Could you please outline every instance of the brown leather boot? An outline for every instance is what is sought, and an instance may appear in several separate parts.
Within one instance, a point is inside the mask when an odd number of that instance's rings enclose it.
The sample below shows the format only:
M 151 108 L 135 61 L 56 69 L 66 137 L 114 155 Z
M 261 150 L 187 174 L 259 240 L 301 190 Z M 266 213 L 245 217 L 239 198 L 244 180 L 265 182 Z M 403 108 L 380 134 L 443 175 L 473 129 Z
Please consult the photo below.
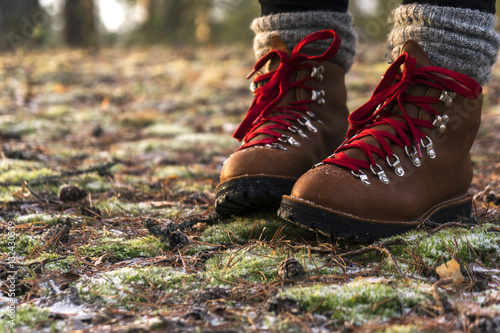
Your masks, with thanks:
M 220 183 L 216 189 L 216 212 L 222 215 L 238 214 L 257 210 L 278 208 L 282 195 L 290 192 L 296 180 L 313 165 L 328 156 L 332 146 L 338 145 L 344 140 L 348 126 L 347 121 L 346 92 L 344 80 L 344 70 L 338 65 L 329 61 L 335 54 L 341 41 L 332 30 L 325 30 L 307 36 L 290 53 L 278 35 L 271 39 L 271 51 L 256 63 L 252 74 L 256 72 L 258 76 L 253 82 L 255 97 L 246 116 L 233 136 L 243 142 L 242 146 L 224 162 L 220 177 Z M 302 47 L 315 40 L 332 38 L 333 41 L 329 49 L 319 56 L 307 56 L 300 53 Z
M 389 68 L 369 101 L 349 116 L 350 126 L 347 139 L 331 156 L 303 175 L 296 183 L 290 195 L 284 197 L 278 213 L 282 218 L 325 234 L 356 238 L 362 241 L 401 233 L 416 227 L 426 220 L 442 223 L 454 220 L 460 216 L 470 216 L 472 200 L 467 194 L 472 175 L 471 161 L 469 151 L 477 133 L 480 122 L 482 101 L 481 86 L 474 80 L 462 74 L 435 66 L 416 42 L 410 40 L 404 44 L 401 56 Z

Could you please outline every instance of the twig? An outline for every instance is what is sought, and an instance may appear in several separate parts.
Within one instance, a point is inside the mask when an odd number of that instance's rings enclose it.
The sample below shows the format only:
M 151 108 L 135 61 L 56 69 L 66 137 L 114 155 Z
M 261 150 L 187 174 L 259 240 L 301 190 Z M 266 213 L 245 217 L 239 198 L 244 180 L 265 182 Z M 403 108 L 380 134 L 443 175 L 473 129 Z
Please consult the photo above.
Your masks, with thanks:
M 61 204 L 61 202 L 50 200 L 44 198 L 37 193 L 31 188 L 29 183 L 27 181 L 23 181 L 26 186 L 31 195 L 32 195 L 38 200 L 47 204 Z
M 393 263 L 396 269 L 396 270 L 401 278 L 406 279 L 406 277 L 404 273 L 402 271 L 399 265 L 399 264 L 395 258 L 392 254 L 388 249 L 384 247 L 380 247 L 375 245 L 372 245 L 371 247 L 377 250 L 386 254 Z
M 334 256 L 334 258 L 343 259 L 367 253 L 376 250 L 390 246 L 409 242 L 401 237 L 396 238 L 376 244 L 367 246 L 359 249 L 337 255 Z M 458 222 L 449 222 L 441 225 L 427 232 L 427 234 L 420 236 L 410 241 L 412 242 L 417 241 L 421 241 L 423 238 L 433 234 L 445 228 L 452 227 L 456 227 L 469 228 L 472 224 L 466 224 Z M 314 251 L 318 249 L 312 248 L 310 249 Z M 320 252 L 325 252 L 325 249 Z
M 57 261 L 66 259 L 69 256 L 61 256 L 61 257 L 49 259 L 44 259 L 40 264 L 39 262 L 39 266 L 36 267 L 32 270 L 36 272 L 40 270 L 43 271 L 46 264 Z M 38 262 L 33 262 L 35 263 L 29 263 L 31 264 L 27 265 L 29 267 Z
M 478 225 L 476 224 L 468 224 L 457 222 L 450 222 L 439 225 L 438 227 L 437 227 L 427 232 L 431 235 L 445 228 L 452 227 L 457 226 L 455 227 L 469 228 L 474 225 Z
M 355 250 L 337 255 L 335 255 L 336 258 L 343 259 L 352 257 L 358 255 L 367 253 L 388 246 L 404 243 L 407 242 L 402 238 L 400 237 L 398 238 L 386 241 L 376 244 L 367 246 L 360 249 Z
M 436 289 L 442 285 L 444 285 L 452 283 L 454 281 L 450 278 L 447 279 L 439 280 L 432 285 L 432 294 L 439 311 L 439 315 L 444 315 L 445 311 L 445 308 L 444 303 L 440 296 L 439 297 L 438 290 Z
M 96 166 L 85 169 L 72 171 L 66 171 L 62 172 L 58 175 L 40 177 L 26 182 L 32 185 L 38 185 L 43 183 L 56 181 L 66 177 L 91 173 L 96 172 L 102 172 L 121 162 L 113 160 L 113 161 Z M 0 186 L 4 187 L 13 186 L 22 186 L 24 180 L 17 182 L 0 182 Z

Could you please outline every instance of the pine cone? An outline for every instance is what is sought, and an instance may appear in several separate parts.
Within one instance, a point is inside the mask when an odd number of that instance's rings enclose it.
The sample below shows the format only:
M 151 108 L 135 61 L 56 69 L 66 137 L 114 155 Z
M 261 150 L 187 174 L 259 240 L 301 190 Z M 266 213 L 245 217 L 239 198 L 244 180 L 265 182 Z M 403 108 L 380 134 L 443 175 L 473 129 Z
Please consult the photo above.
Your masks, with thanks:
M 288 258 L 281 262 L 281 263 L 278 267 L 278 274 L 280 278 L 284 280 L 299 279 L 303 278 L 306 274 L 305 270 L 298 260 L 294 258 Z
M 76 186 L 70 185 L 63 185 L 59 188 L 58 195 L 59 199 L 64 202 L 72 202 L 80 200 L 86 197 L 88 193 L 84 190 L 83 190 Z

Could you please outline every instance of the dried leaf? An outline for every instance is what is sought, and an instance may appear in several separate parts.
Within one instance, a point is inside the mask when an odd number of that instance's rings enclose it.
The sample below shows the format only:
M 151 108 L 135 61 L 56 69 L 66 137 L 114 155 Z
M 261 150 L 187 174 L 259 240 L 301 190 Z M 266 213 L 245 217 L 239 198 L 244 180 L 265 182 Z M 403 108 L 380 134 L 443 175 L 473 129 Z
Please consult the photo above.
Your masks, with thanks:
M 464 282 L 465 279 L 461 272 L 459 263 L 454 259 L 451 260 L 447 262 L 448 263 L 443 264 L 436 268 L 436 271 L 439 275 L 441 279 L 445 279 L 450 278 L 453 280 L 453 283 L 460 283 Z
M 106 96 L 102 101 L 101 104 L 101 109 L 102 111 L 106 111 L 108 110 L 110 105 L 110 101 L 109 97 Z
M 57 93 L 62 93 L 66 92 L 67 88 L 63 85 L 59 83 L 54 86 L 54 91 Z

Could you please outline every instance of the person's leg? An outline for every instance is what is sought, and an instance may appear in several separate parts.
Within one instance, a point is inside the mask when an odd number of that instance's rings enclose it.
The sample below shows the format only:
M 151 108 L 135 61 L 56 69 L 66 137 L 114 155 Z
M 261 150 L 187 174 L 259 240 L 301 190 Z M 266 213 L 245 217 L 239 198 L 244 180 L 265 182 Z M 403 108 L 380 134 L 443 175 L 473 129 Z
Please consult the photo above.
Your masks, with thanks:
M 255 68 L 254 87 L 254 100 L 246 116 L 233 136 L 242 142 L 242 146 L 226 160 L 221 171 L 220 182 L 216 189 L 216 211 L 222 215 L 236 214 L 265 209 L 277 210 L 283 194 L 288 194 L 296 180 L 314 164 L 319 162 L 328 155 L 333 145 L 338 145 L 345 139 L 348 115 L 344 77 L 352 64 L 355 51 L 356 37 L 351 24 L 352 17 L 347 11 L 346 1 L 335 2 L 337 7 L 325 7 L 326 1 L 305 2 L 261 0 L 264 16 L 255 19 L 250 27 L 255 31 L 254 50 L 258 61 Z
M 369 101 L 350 115 L 348 138 L 332 155 L 300 178 L 289 196 L 284 196 L 278 213 L 281 217 L 325 233 L 365 240 L 397 234 L 416 227 L 426 220 L 441 223 L 452 221 L 461 216 L 471 216 L 472 199 L 467 193 L 473 175 L 469 151 L 479 128 L 482 102 L 481 85 L 490 78 L 491 67 L 497 58 L 500 39 L 494 28 L 495 23 L 493 2 L 446 1 L 460 6 L 441 6 L 442 1 L 423 1 L 423 3 L 403 4 L 392 13 L 394 26 L 389 36 L 388 45 L 394 61 L 385 74 Z M 463 8 L 469 2 L 474 8 Z
M 321 11 L 347 12 L 348 6 L 348 1 L 346 0 L 327 1 L 321 0 L 313 0 L 309 1 L 297 0 L 259 0 L 261 7 L 261 12 L 262 16 L 287 12 Z
M 496 7 L 495 9 L 496 0 L 402 0 L 402 6 L 414 4 L 427 5 L 446 7 L 461 8 L 473 10 L 478 10 L 486 13 L 495 14 Z
M 317 10 L 315 5 L 308 10 L 298 11 L 285 11 L 263 16 L 254 20 L 251 25 L 251 29 L 255 32 L 254 45 L 254 50 L 257 58 L 260 58 L 269 51 L 269 44 L 271 36 L 276 34 L 283 40 L 290 50 L 308 35 L 319 30 L 330 29 L 334 30 L 340 37 L 341 43 L 339 50 L 332 61 L 338 63 L 347 72 L 352 65 L 356 49 L 356 35 L 352 26 L 352 16 L 347 10 L 347 1 L 341 3 L 336 7 L 342 11 L 322 9 Z M 323 40 L 308 45 L 304 50 L 308 54 L 319 54 L 323 52 L 327 49 L 331 42 L 330 40 Z M 292 9 L 288 7 L 280 7 L 281 10 Z M 294 7 L 294 9 L 298 9 L 303 7 Z M 276 6 L 274 9 L 279 10 Z
M 392 19 L 394 25 L 388 37 L 388 47 L 393 60 L 399 56 L 403 44 L 409 39 L 413 39 L 419 43 L 436 65 L 456 71 L 471 77 L 483 84 L 489 79 L 491 67 L 497 59 L 499 40 L 494 28 L 496 21 L 494 14 L 495 10 L 495 1 L 451 0 L 444 0 L 434 1 L 428 0 L 426 1 L 406 1 L 393 12 Z

